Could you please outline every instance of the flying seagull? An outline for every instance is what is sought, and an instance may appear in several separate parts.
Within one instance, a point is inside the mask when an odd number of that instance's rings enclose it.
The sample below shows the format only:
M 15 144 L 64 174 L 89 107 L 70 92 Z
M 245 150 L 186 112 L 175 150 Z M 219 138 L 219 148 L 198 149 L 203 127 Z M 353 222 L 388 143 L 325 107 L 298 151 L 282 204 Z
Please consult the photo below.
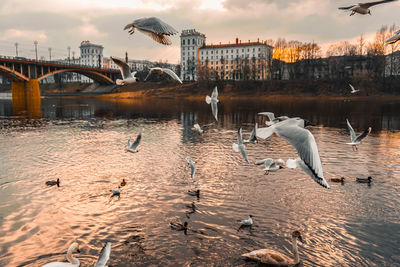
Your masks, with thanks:
M 194 179 L 196 169 L 195 168 L 195 163 L 190 157 L 186 157 L 186 161 L 187 161 L 191 169 L 191 178 Z
M 350 143 L 346 143 L 353 146 L 353 150 L 357 150 L 357 145 L 359 145 L 364 138 L 368 136 L 368 135 L 371 131 L 371 127 L 368 128 L 359 136 L 357 138 L 354 130 L 348 120 L 349 119 L 346 119 L 348 128 L 350 132 L 351 137 L 351 141 Z
M 398 0 L 384 0 L 382 1 L 378 1 L 365 3 L 361 3 L 345 7 L 339 7 L 340 10 L 350 10 L 351 12 L 350 16 L 355 15 L 353 14 L 358 13 L 363 15 L 370 14 L 371 16 L 371 12 L 369 8 L 375 5 L 391 2 L 396 1 Z
M 131 139 L 128 140 L 128 144 L 127 147 L 126 152 L 130 152 L 134 153 L 138 152 L 137 148 L 141 140 L 142 134 L 141 132 L 140 132 L 136 139 L 134 143 L 131 144 L 130 141 Z
M 395 35 L 390 38 L 384 42 L 387 44 L 393 44 L 400 40 L 400 30 L 398 30 L 395 34 Z
M 139 79 L 135 77 L 136 73 L 136 71 L 131 73 L 128 64 L 118 58 L 110 57 L 113 61 L 118 67 L 120 69 L 121 75 L 123 79 L 122 80 L 118 79 L 116 80 L 116 84 L 119 85 L 124 85 L 136 83 L 138 80 Z
M 283 138 L 296 149 L 299 156 L 295 163 L 299 167 L 306 173 L 315 181 L 323 187 L 331 188 L 325 179 L 323 174 L 322 165 L 319 154 L 317 145 L 314 137 L 310 131 L 304 128 L 306 121 L 302 119 L 298 118 L 291 118 L 284 121 L 280 122 L 268 127 L 272 132 Z
M 215 119 L 218 121 L 218 108 L 217 103 L 220 101 L 216 98 L 218 98 L 218 92 L 217 87 L 216 85 L 212 93 L 211 97 L 207 95 L 205 100 L 207 104 L 211 104 L 212 113 Z
M 356 90 L 350 83 L 349 85 L 351 89 L 351 92 L 350 93 L 354 94 L 355 93 L 360 91 L 361 90 Z
M 260 165 L 264 164 L 265 168 L 264 169 L 266 175 L 269 174 L 270 170 L 272 172 L 279 171 L 277 170 L 284 168 L 281 166 L 286 164 L 285 163 L 282 159 L 274 160 L 271 158 L 268 158 L 255 162 L 255 165 Z
M 192 129 L 196 131 L 200 134 L 201 134 L 205 131 L 200 127 L 200 125 L 196 123 L 197 124 L 194 124 Z
M 245 149 L 245 147 L 243 143 L 242 133 L 242 129 L 240 128 L 239 127 L 238 134 L 238 144 L 234 143 L 232 146 L 233 150 L 236 152 L 240 152 L 247 163 L 250 163 L 247 156 Z
M 125 30 L 129 29 L 129 33 L 132 35 L 136 29 L 145 34 L 151 37 L 155 41 L 164 45 L 171 45 L 171 41 L 168 36 L 174 35 L 179 32 L 172 27 L 159 19 L 155 17 L 151 17 L 149 18 L 143 18 L 135 20 L 131 23 L 125 26 L 124 29 Z
M 106 265 L 110 257 L 111 249 L 111 243 L 109 242 L 107 242 L 101 250 L 97 261 L 95 267 L 106 267 Z
M 149 76 L 153 73 L 159 73 L 157 74 L 162 75 L 164 73 L 168 74 L 171 77 L 175 80 L 182 84 L 182 82 L 180 78 L 171 70 L 167 68 L 153 67 L 155 68 L 151 68 L 148 74 L 145 79 L 145 81 L 147 80 Z

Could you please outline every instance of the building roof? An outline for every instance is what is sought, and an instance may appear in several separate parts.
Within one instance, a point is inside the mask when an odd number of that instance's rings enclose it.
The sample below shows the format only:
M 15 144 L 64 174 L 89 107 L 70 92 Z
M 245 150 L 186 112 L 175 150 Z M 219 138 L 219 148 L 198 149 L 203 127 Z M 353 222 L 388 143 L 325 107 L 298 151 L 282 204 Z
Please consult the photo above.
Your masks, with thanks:
M 80 47 L 85 46 L 94 46 L 102 48 L 104 47 L 101 45 L 94 44 L 89 42 L 91 41 L 86 40 L 84 41 L 82 41 L 80 45 Z
M 198 32 L 194 29 L 189 29 L 185 30 L 182 30 L 182 32 L 180 36 L 180 37 L 193 36 L 201 36 L 205 38 L 205 35 L 199 32 Z

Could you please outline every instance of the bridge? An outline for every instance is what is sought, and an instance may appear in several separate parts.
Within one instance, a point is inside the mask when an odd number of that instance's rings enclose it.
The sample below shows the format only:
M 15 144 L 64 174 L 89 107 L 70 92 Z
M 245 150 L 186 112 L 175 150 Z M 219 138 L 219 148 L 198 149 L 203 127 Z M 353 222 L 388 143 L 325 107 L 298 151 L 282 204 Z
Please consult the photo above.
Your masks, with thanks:
M 39 82 L 44 79 L 53 75 L 65 72 L 74 72 L 88 77 L 99 84 L 104 85 L 112 85 L 116 79 L 120 77 L 120 70 L 100 68 L 89 66 L 74 64 L 68 64 L 64 62 L 60 62 L 40 60 L 33 60 L 24 58 L 6 57 L 0 57 L 0 75 L 1 75 L 11 80 L 11 85 L 13 104 L 13 108 L 18 105 L 18 109 L 29 110 L 29 103 L 37 103 L 40 107 L 40 89 Z

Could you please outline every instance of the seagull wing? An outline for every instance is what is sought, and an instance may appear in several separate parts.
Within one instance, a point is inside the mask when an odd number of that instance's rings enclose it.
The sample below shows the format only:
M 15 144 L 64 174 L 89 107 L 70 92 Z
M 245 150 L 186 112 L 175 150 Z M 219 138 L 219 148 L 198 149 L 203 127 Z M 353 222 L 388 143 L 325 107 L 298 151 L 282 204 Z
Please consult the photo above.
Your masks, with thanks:
M 378 1 L 366 3 L 360 3 L 359 6 L 363 8 L 368 8 L 372 6 L 380 4 L 385 3 L 396 1 L 398 0 L 384 0 L 382 1 Z
M 176 73 L 169 69 L 165 68 L 163 68 L 162 71 L 170 76 L 174 79 L 178 81 L 178 82 L 182 84 L 182 82 L 180 78 L 178 77 Z
M 356 91 L 354 87 L 350 84 L 349 85 L 351 89 L 351 93 L 352 92 Z
M 259 112 L 261 113 L 257 113 L 259 114 L 257 115 L 268 116 L 269 120 L 272 121 L 276 118 L 275 117 L 274 113 L 270 112 Z
M 218 120 L 218 110 L 217 101 L 211 101 L 211 105 L 212 113 L 213 115 L 217 122 Z
M 154 70 L 152 67 L 149 71 L 149 72 L 145 78 L 144 80 L 145 82 L 148 78 L 148 76 L 149 78 L 151 74 L 152 74 Z
M 348 10 L 356 6 L 357 5 L 352 5 L 350 6 L 344 7 L 340 7 L 337 9 L 344 10 Z
M 110 257 L 111 249 L 111 243 L 109 242 L 107 242 L 104 246 L 100 252 L 98 259 L 96 263 L 95 267 L 105 267 Z
M 239 145 L 239 148 L 240 152 L 245 160 L 246 160 L 247 163 L 250 163 L 248 159 L 247 154 L 245 150 L 245 146 L 242 144 L 243 145 Z
M 216 85 L 212 93 L 211 98 L 216 100 L 218 96 L 218 92 L 217 87 Z
M 349 119 L 346 119 L 347 125 L 351 135 L 351 142 L 354 142 L 356 138 L 356 136 L 355 132 L 350 123 L 348 120 Z
M 359 136 L 353 141 L 356 142 L 361 142 L 364 138 L 368 136 L 368 135 L 371 131 L 371 127 L 368 128 Z
M 269 161 L 269 158 L 267 159 L 260 160 L 255 162 L 255 165 L 260 165 L 264 164 L 268 159 Z
M 179 32 L 176 30 L 171 26 L 159 19 L 155 17 L 152 17 L 148 18 L 144 18 L 138 19 L 133 22 L 133 25 L 140 30 L 143 30 L 152 32 L 157 34 L 172 35 L 173 35 Z
M 285 139 L 288 142 L 296 149 L 301 160 L 308 171 L 306 173 L 310 175 L 316 182 L 325 187 L 329 189 L 329 186 L 325 179 L 323 175 L 322 165 L 319 154 L 317 145 L 314 137 L 311 132 L 306 129 L 302 128 L 297 125 L 295 121 L 291 120 L 286 120 L 287 123 L 283 123 L 275 128 L 275 132 L 281 137 Z M 305 170 L 304 168 L 301 169 Z
M 172 43 L 170 39 L 167 35 L 160 33 L 155 33 L 151 31 L 149 31 L 142 29 L 138 28 L 139 31 L 147 35 L 153 39 L 155 41 L 164 45 L 171 45 Z
M 136 139 L 135 141 L 131 146 L 132 149 L 136 149 L 140 142 L 141 141 L 142 133 L 139 133 L 139 134 Z
M 400 30 L 396 32 L 396 34 L 387 40 L 384 42 L 388 44 L 393 44 L 397 42 L 398 40 L 399 42 L 400 36 Z
M 238 142 L 238 144 L 239 146 L 243 144 L 242 131 L 242 130 L 240 127 L 237 134 Z
M 254 128 L 253 129 L 251 133 L 251 135 L 249 139 L 250 142 L 253 142 L 257 140 L 256 134 L 258 123 L 256 123 Z
M 123 79 L 131 78 L 132 76 L 131 71 L 130 73 L 130 68 L 127 63 L 117 58 L 111 57 L 110 57 L 118 67 L 119 68 Z

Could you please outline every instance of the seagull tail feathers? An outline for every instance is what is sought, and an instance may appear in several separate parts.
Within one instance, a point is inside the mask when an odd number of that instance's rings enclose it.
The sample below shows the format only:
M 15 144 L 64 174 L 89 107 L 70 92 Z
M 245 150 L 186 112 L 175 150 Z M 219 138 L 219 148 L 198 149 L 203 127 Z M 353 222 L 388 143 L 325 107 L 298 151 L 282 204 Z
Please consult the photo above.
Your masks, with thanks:
M 235 152 L 239 152 L 239 145 L 235 143 L 232 145 L 232 147 Z

